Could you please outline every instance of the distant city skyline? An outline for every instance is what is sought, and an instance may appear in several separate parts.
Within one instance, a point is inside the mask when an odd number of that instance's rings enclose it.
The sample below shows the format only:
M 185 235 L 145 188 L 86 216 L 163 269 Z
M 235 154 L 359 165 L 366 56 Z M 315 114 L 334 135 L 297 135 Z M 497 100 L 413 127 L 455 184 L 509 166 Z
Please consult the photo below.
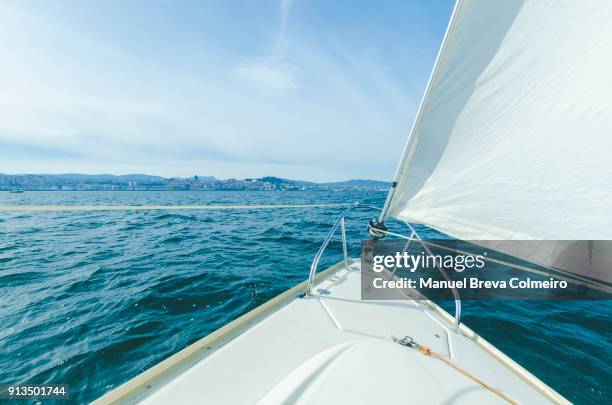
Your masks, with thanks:
M 226 179 L 220 179 L 210 176 L 193 176 L 186 178 L 179 177 L 167 178 L 142 174 L 136 174 L 117 176 L 105 174 L 94 175 L 76 174 L 51 175 L 47 174 L 31 174 L 9 175 L 0 173 L 0 191 L 149 191 L 264 191 L 349 190 L 373 190 L 386 191 L 391 183 L 383 181 L 356 179 L 337 182 L 319 183 L 295 179 L 290 179 L 268 176 L 262 178 Z
M 156 177 L 166 179 L 178 178 L 182 179 L 197 178 L 223 180 L 232 180 L 253 179 L 265 177 L 273 177 L 290 180 L 296 180 L 305 182 L 322 183 L 330 183 L 363 180 L 377 182 L 392 182 L 388 179 L 364 178 L 344 178 L 324 180 L 313 180 L 306 178 L 299 179 L 294 177 L 283 177 L 269 173 L 262 176 L 217 176 L 200 173 L 195 173 L 191 175 L 181 176 L 168 176 L 146 173 L 112 173 L 108 172 L 102 173 L 79 173 L 75 172 L 57 173 L 36 173 L 32 172 L 16 173 L 0 172 L 0 177 L 39 176 L 75 176 L 77 177 L 82 176 L 101 177 L 105 176 L 122 177 L 136 177 L 140 176 L 149 177 Z
M 391 1 L 378 4 L 365 1 L 340 2 L 287 0 L 249 2 L 229 1 L 167 1 L 95 2 L 43 0 L 0 2 L 0 173 L 62 173 L 115 174 L 144 173 L 165 177 L 189 177 L 196 174 L 224 178 L 261 177 L 271 175 L 320 182 L 357 178 L 390 180 L 398 162 L 454 3 L 450 0 L 413 2 Z

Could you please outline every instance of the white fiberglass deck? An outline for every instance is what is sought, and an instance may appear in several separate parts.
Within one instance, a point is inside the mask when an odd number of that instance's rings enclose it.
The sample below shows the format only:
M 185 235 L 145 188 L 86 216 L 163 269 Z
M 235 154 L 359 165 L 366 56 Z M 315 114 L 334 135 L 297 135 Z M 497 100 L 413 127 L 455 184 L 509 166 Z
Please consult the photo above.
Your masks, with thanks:
M 100 403 L 117 402 L 140 402 L 148 404 L 189 403 L 224 404 L 267 404 L 290 403 L 337 404 L 409 403 L 428 404 L 458 403 L 475 404 L 504 403 L 504 400 L 440 360 L 393 342 L 391 336 L 401 337 L 408 336 L 448 358 L 454 363 L 519 403 L 534 404 L 567 401 L 465 327 L 458 332 L 453 331 L 449 316 L 434 305 L 426 302 L 404 301 L 360 301 L 360 276 L 358 264 L 352 264 L 353 272 L 337 266 L 327 273 L 328 277 L 317 285 L 312 296 L 290 299 L 256 319 L 234 322 L 234 327 L 223 333 L 225 338 L 202 344 L 181 360 L 159 365 L 100 399 Z

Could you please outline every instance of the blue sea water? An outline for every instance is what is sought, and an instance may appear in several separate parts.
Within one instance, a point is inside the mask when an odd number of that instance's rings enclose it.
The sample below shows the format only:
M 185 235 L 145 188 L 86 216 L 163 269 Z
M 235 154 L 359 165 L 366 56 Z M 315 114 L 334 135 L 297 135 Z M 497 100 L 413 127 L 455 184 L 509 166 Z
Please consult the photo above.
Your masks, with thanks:
M 71 403 L 89 402 L 200 338 L 307 278 L 310 262 L 341 208 L 197 211 L 0 212 L 0 383 L 70 383 Z M 610 384 L 612 380 L 612 303 L 608 301 L 590 302 L 465 302 L 463 322 L 574 403 L 612 403 Z M 0 193 L 0 204 L 293 204 L 362 202 L 382 206 L 384 192 L 52 192 Z M 353 255 L 358 254 L 359 241 L 366 237 L 365 226 L 372 213 L 358 212 L 346 222 Z M 341 246 L 337 241 L 330 246 L 320 268 L 341 259 Z

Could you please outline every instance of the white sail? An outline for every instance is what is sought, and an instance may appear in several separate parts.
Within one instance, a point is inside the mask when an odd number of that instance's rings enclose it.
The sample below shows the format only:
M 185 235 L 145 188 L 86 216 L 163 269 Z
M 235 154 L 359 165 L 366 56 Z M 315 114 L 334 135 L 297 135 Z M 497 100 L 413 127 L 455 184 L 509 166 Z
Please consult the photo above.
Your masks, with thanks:
M 591 240 L 612 239 L 612 22 L 612 0 L 464 0 L 457 4 L 398 171 L 398 184 L 390 209 L 390 215 L 411 222 L 422 223 L 455 237 L 466 240 Z

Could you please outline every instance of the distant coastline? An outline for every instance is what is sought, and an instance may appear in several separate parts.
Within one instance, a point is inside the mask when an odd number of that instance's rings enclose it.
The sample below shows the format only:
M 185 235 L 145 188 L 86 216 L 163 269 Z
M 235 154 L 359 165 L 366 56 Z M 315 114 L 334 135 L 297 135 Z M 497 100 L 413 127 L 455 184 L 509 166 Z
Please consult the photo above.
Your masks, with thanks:
M 0 173 L 0 191 L 10 191 L 17 187 L 26 191 L 329 191 L 352 190 L 387 190 L 391 183 L 382 181 L 372 180 L 356 179 L 339 182 L 319 183 L 297 180 L 293 180 L 270 176 L 259 178 L 233 179 L 220 179 L 210 176 L 195 176 L 186 178 L 176 177 L 167 178 L 142 174 L 117 175 L 105 174 L 94 175 L 82 174 L 23 174 L 9 175 Z

